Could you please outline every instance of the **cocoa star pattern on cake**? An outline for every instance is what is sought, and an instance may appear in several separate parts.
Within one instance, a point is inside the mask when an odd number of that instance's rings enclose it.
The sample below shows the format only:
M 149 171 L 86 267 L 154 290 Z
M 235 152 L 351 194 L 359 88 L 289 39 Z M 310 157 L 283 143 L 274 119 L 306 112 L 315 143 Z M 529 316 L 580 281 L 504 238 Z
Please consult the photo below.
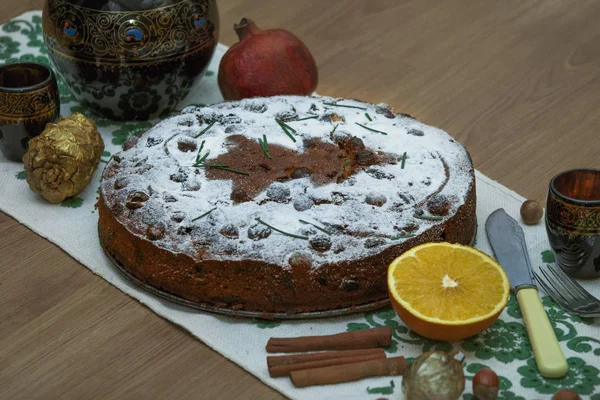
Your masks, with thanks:
M 103 172 L 99 203 L 99 238 L 106 253 L 135 277 L 159 289 L 185 299 L 231 310 L 289 314 L 350 308 L 370 304 L 380 304 L 387 299 L 386 273 L 389 262 L 406 250 L 424 242 L 445 241 L 469 244 L 475 232 L 475 179 L 471 159 L 465 148 L 442 130 L 424 124 L 407 115 L 394 113 L 388 105 L 325 97 L 280 96 L 221 103 L 205 107 L 188 107 L 180 114 L 160 122 L 135 142 L 126 143 L 124 151 L 114 155 Z

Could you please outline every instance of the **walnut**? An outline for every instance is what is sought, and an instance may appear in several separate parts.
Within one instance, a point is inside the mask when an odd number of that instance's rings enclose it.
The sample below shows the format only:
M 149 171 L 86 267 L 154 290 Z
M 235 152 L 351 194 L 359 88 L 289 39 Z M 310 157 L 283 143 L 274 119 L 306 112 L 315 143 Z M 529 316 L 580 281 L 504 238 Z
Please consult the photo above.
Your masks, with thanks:
M 302 195 L 294 199 L 293 204 L 294 208 L 298 211 L 305 211 L 309 209 L 313 206 L 313 201 L 307 196 Z
M 175 211 L 171 217 L 171 220 L 175 222 L 180 223 L 185 219 L 186 215 L 184 212 L 180 211 Z
M 262 224 L 254 224 L 248 228 L 248 238 L 249 238 L 256 241 L 259 240 L 269 237 L 272 232 L 272 230 L 268 227 Z
M 415 136 L 424 136 L 424 132 L 420 130 L 416 129 L 410 129 L 407 133 L 407 134 Z
M 170 174 L 170 179 L 175 182 L 181 183 L 186 181 L 188 177 L 188 172 L 184 169 L 183 168 L 179 168 L 177 172 L 171 175 Z
M 238 238 L 239 236 L 239 232 L 238 227 L 230 223 L 222 226 L 219 231 L 223 236 L 230 238 Z
M 373 237 L 366 239 L 364 243 L 364 247 L 368 248 L 372 248 L 380 246 L 386 243 L 385 239 L 376 237 Z
M 275 182 L 268 187 L 266 193 L 267 197 L 276 202 L 283 203 L 288 203 L 290 195 L 290 190 L 288 186 L 279 182 Z
M 162 143 L 163 139 L 159 137 L 148 137 L 146 141 L 146 147 L 152 147 Z
M 135 136 L 130 136 L 132 137 L 127 138 L 123 146 L 123 150 L 126 151 L 134 147 L 136 147 L 135 146 L 139 140 L 139 138 Z
M 301 167 L 303 168 L 297 168 L 294 170 L 290 176 L 293 179 L 298 179 L 308 177 L 312 174 L 308 168 Z
M 368 204 L 379 207 L 383 206 L 386 202 L 387 200 L 385 196 L 381 194 L 372 192 L 366 195 L 365 203 L 366 202 Z
M 189 138 L 185 137 L 179 139 L 177 143 L 178 149 L 182 152 L 192 152 L 196 151 L 197 147 L 196 142 Z
M 140 191 L 134 191 L 129 194 L 126 201 L 126 206 L 127 208 L 132 210 L 137 209 L 143 207 L 145 202 L 149 200 L 149 196 L 145 193 Z
M 129 177 L 121 177 L 116 179 L 113 186 L 115 190 L 118 190 L 124 188 L 128 185 L 130 181 Z
M 146 231 L 146 235 L 149 239 L 153 241 L 155 240 L 159 240 L 163 238 L 165 234 L 165 229 L 166 231 L 164 224 L 160 223 L 156 223 L 158 224 L 148 226 L 147 230 Z
M 446 195 L 438 194 L 429 199 L 426 205 L 427 209 L 431 215 L 440 216 L 447 216 L 452 206 L 452 202 Z
M 309 243 L 313 249 L 318 250 L 316 251 L 323 252 L 328 251 L 331 247 L 332 245 L 331 240 L 329 236 L 324 234 L 321 234 L 314 236 L 309 239 Z
M 376 155 L 372 152 L 368 150 L 364 149 L 363 150 L 359 150 L 356 155 L 356 160 L 359 165 L 366 166 L 376 164 L 377 160 Z

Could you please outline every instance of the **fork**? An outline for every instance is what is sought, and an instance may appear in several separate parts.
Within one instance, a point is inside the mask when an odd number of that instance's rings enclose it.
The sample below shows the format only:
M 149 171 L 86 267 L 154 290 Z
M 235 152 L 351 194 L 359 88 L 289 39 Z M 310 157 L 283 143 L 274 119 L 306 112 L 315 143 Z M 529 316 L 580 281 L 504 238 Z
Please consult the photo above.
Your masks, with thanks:
M 542 287 L 546 293 L 552 297 L 555 302 L 559 304 L 562 308 L 571 313 L 583 317 L 600 317 L 600 301 L 594 297 L 575 281 L 565 274 L 560 268 L 555 265 L 547 265 L 547 271 L 543 268 L 539 269 L 540 273 L 533 271 L 536 280 Z

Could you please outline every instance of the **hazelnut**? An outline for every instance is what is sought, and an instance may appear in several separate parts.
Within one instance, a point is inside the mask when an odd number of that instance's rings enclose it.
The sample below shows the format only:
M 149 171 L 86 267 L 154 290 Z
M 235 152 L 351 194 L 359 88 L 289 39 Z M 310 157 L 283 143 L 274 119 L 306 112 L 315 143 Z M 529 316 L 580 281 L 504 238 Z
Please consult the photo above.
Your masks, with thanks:
M 568 389 L 560 389 L 553 395 L 552 400 L 581 400 L 581 398 L 578 394 L 578 393 L 572 390 Z
M 530 225 L 537 224 L 543 216 L 543 209 L 539 203 L 533 200 L 526 200 L 522 205 L 520 209 L 520 213 L 524 223 Z
M 499 390 L 499 379 L 496 373 L 489 369 L 485 369 L 485 368 L 478 371 L 475 375 L 473 379 L 473 393 L 476 399 L 481 400 L 496 400 L 498 396 Z

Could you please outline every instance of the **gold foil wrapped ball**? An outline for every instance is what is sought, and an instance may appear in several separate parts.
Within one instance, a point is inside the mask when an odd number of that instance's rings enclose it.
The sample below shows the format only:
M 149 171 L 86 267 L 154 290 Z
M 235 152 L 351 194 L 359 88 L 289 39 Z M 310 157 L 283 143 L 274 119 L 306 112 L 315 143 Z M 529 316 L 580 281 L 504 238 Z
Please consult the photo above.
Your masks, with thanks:
M 461 353 L 455 354 L 453 353 L 449 354 L 442 351 L 430 351 L 416 358 L 407 368 L 404 373 L 402 384 L 402 390 L 406 400 L 455 400 L 459 399 L 465 387 L 465 378 L 463 370 L 462 361 L 465 356 Z
M 48 124 L 42 134 L 30 140 L 28 151 L 23 157 L 24 166 L 27 173 L 27 182 L 32 190 L 39 193 L 49 202 L 55 204 L 82 191 L 90 181 L 104 150 L 104 143 L 97 129 L 96 123 L 78 112 L 69 117 L 62 118 L 55 124 Z

